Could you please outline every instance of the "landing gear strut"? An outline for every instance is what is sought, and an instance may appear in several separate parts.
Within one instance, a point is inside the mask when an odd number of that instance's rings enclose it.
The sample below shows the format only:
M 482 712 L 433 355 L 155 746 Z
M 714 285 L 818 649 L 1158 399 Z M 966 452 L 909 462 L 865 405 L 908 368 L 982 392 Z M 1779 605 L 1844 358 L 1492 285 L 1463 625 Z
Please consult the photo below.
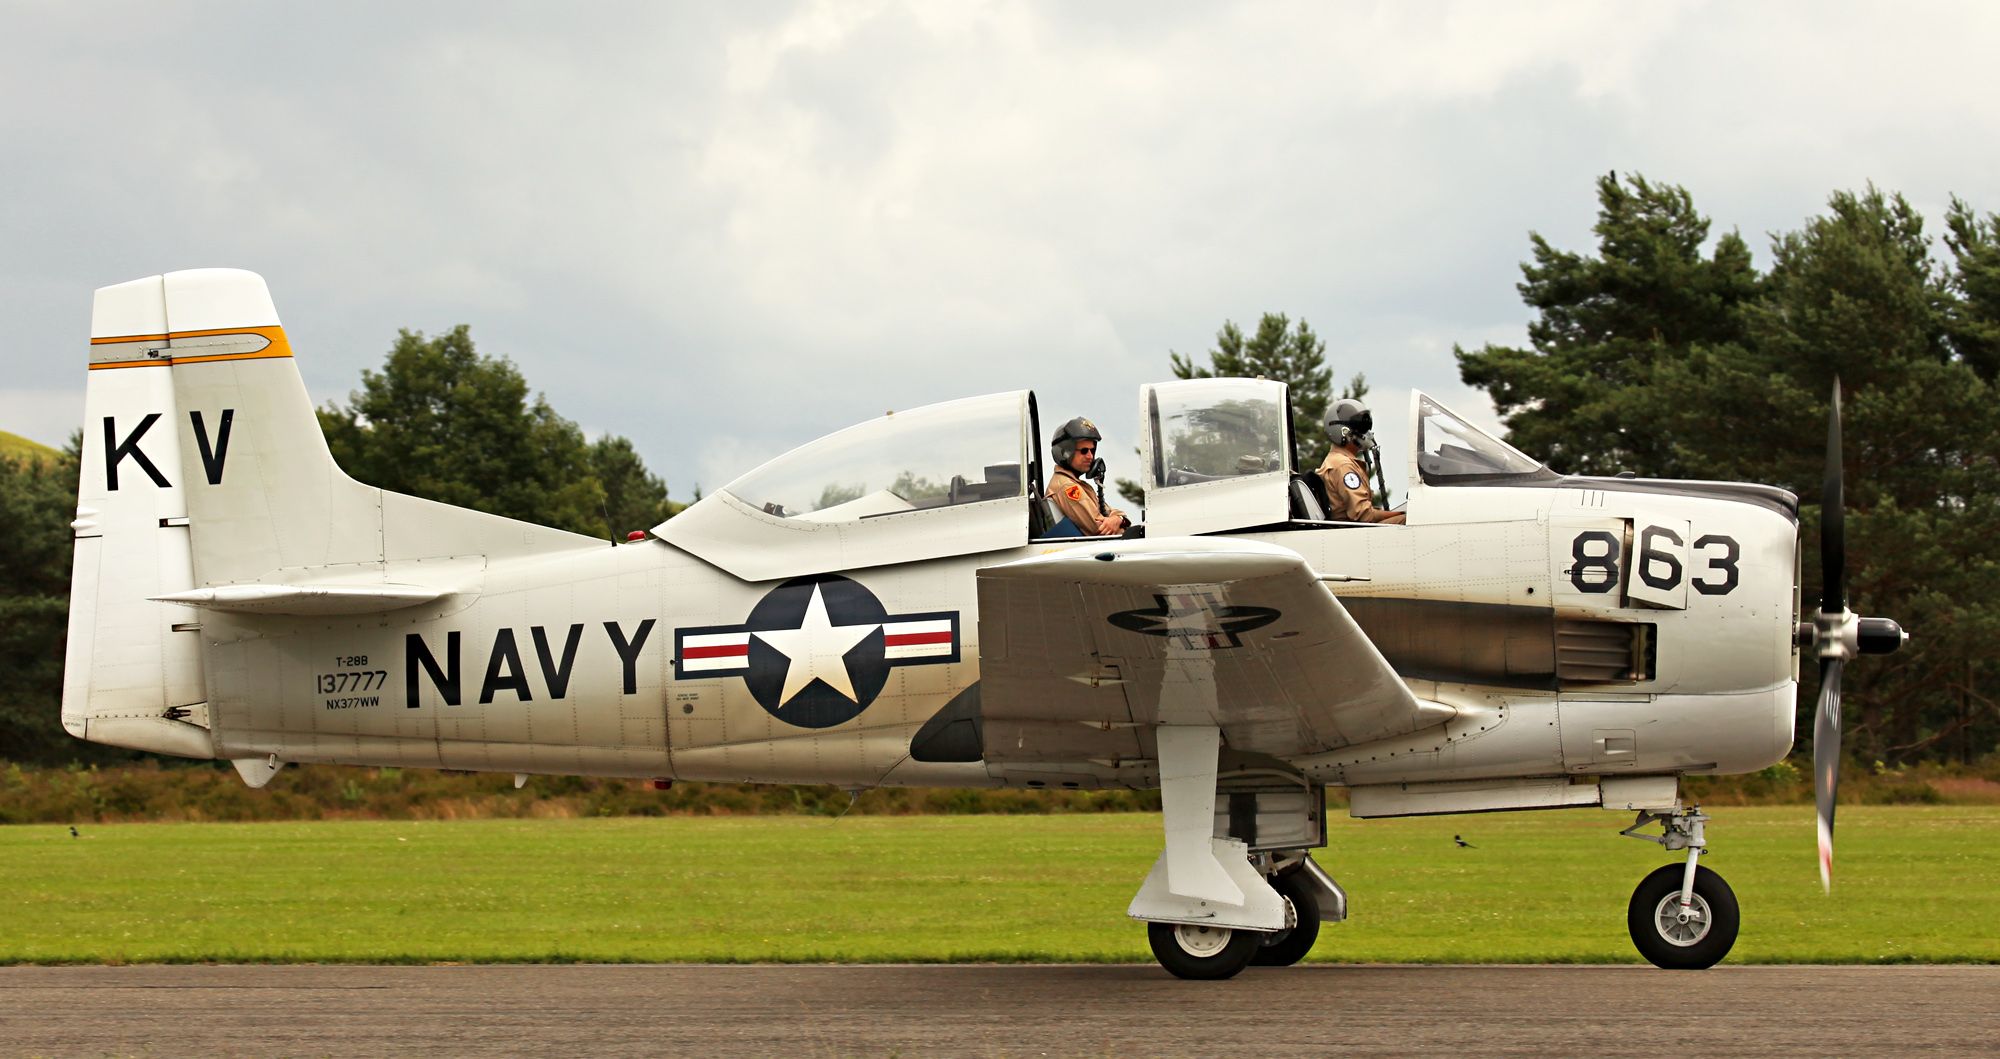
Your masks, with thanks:
M 1704 824 L 1709 818 L 1695 808 L 1664 813 L 1641 810 L 1633 824 L 1619 833 L 1660 844 L 1670 851 L 1687 850 L 1686 864 L 1667 864 L 1648 874 L 1637 886 L 1628 905 L 1628 930 L 1637 950 L 1651 963 L 1665 969 L 1704 969 L 1721 960 L 1732 948 L 1740 927 L 1740 911 L 1732 890 L 1719 874 L 1698 864 L 1698 857 L 1706 850 Z M 1652 821 L 1663 824 L 1662 836 L 1634 834 Z

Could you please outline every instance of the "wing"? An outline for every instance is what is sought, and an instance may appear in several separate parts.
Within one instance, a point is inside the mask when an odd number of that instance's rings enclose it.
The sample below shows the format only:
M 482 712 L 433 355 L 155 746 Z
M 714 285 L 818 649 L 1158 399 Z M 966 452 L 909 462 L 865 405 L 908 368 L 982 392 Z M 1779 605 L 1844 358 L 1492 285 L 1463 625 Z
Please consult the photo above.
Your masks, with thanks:
M 1450 708 L 1418 701 L 1300 555 L 1283 548 L 1256 542 L 1207 537 L 1125 541 L 1085 546 L 980 570 L 978 576 L 983 750 L 987 761 L 1111 760 L 1155 757 L 1150 728 L 1161 725 L 1215 725 L 1229 748 L 1289 758 L 1404 734 L 1449 720 Z

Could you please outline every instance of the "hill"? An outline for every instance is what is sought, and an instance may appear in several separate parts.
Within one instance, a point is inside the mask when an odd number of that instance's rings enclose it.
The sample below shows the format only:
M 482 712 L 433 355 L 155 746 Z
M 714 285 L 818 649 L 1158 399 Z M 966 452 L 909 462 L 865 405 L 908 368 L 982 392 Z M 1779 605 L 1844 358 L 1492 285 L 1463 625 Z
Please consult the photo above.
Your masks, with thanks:
M 31 459 L 41 462 L 53 461 L 61 455 L 59 450 L 0 429 L 0 456 L 14 460 Z

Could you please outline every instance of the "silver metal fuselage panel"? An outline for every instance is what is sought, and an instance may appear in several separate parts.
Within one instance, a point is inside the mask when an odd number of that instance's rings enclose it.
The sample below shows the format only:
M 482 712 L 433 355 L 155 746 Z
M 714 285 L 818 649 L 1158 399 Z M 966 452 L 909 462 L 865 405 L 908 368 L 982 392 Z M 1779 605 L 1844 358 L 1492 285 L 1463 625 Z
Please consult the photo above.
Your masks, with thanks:
M 737 627 L 781 581 L 745 582 L 660 541 L 491 561 L 473 589 L 400 612 L 334 619 L 205 614 L 203 636 L 213 732 L 219 756 L 511 771 L 855 785 L 1091 785 L 1152 780 L 1145 770 L 1063 757 L 1053 745 L 1038 769 L 912 760 L 912 735 L 980 678 L 975 570 L 1089 542 L 1053 543 L 848 571 L 891 615 L 955 613 L 955 661 L 891 667 L 879 692 L 856 717 L 820 729 L 792 725 L 759 702 L 742 675 L 675 674 L 676 630 Z M 1696 497 L 1643 496 L 1643 514 L 1618 504 L 1633 497 L 1585 489 L 1419 488 L 1407 526 L 1322 525 L 1242 534 L 1298 552 L 1319 572 L 1421 699 L 1455 707 L 1455 720 L 1414 736 L 1295 760 L 1316 781 L 1343 784 L 1470 779 L 1490 776 L 1752 770 L 1783 756 L 1791 742 L 1795 665 L 1789 643 L 1796 536 L 1785 518 L 1751 505 Z M 1687 592 L 1682 610 L 1647 605 L 1624 589 L 1581 593 L 1563 564 L 1581 533 L 1609 534 L 1625 548 L 1634 516 L 1649 526 L 1668 520 L 1737 542 L 1729 593 Z M 1578 685 L 1557 675 L 1558 629 L 1564 621 L 1649 626 L 1647 678 Z M 1686 581 L 1701 575 L 1700 558 L 1682 560 Z

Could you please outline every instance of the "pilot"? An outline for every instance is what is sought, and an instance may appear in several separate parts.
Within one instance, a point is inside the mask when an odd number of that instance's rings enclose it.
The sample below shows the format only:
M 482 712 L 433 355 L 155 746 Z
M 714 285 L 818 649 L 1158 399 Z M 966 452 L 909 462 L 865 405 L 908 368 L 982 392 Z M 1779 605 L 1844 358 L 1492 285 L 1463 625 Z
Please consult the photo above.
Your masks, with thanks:
M 1051 476 L 1046 495 L 1061 515 L 1066 517 L 1085 535 L 1118 536 L 1131 522 L 1122 511 L 1103 504 L 1097 491 L 1086 478 L 1092 470 L 1101 436 L 1091 421 L 1079 416 L 1062 425 L 1052 438 L 1052 451 L 1057 465 Z
M 1329 502 L 1328 517 L 1333 520 L 1374 523 L 1404 524 L 1406 513 L 1375 509 L 1369 481 L 1370 475 L 1360 458 L 1362 451 L 1376 451 L 1377 446 L 1372 434 L 1372 414 L 1362 401 L 1349 398 L 1337 401 L 1328 415 L 1325 426 L 1333 446 L 1319 470 Z

